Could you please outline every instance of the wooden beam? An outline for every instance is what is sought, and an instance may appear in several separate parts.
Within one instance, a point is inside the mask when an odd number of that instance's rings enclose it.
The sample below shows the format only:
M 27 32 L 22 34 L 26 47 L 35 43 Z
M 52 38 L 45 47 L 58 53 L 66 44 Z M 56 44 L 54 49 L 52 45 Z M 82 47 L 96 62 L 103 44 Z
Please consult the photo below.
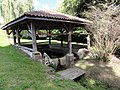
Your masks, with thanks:
M 12 32 L 13 31 L 7 30 L 6 31 L 7 35 L 10 35 Z
M 61 47 L 63 47 L 63 35 L 61 35 Z M 60 34 L 63 34 L 63 30 L 62 29 L 58 30 L 62 33 Z
M 69 31 L 68 40 L 69 53 L 66 55 L 66 67 L 71 67 L 74 63 L 74 55 L 72 53 L 72 30 L 73 28 L 70 23 L 68 26 Z
M 27 47 L 21 46 L 17 46 L 20 48 L 27 50 L 31 52 L 34 50 L 32 49 Z
M 32 41 L 33 51 L 36 52 L 37 50 L 36 37 L 36 33 L 35 26 L 33 22 L 31 22 L 30 25 L 31 33 L 32 37 Z
M 20 35 L 21 31 L 19 29 L 18 34 L 18 42 L 20 45 L 21 41 L 20 43 L 20 38 L 21 36 Z
M 14 45 L 16 45 L 16 34 L 15 30 L 11 30 L 13 31 L 13 37 Z
M 69 30 L 68 40 L 69 50 L 69 54 L 72 54 L 72 30 L 71 23 L 68 28 Z
M 35 20 L 37 20 L 50 21 L 56 22 L 60 22 L 64 23 L 62 22 L 66 23 L 77 24 L 82 24 L 84 23 L 81 21 L 77 21 L 79 22 L 75 21 L 65 20 L 53 19 L 48 18 L 50 19 L 47 18 L 42 18 L 32 17 L 28 17 L 28 15 L 26 19 Z M 87 22 L 83 24 L 90 23 L 91 22 Z
M 20 17 L 16 20 L 14 20 L 10 22 L 1 28 L 4 30 L 8 28 L 8 27 L 12 27 L 10 26 L 17 24 L 15 23 L 19 23 L 27 19 L 27 17 L 25 15 L 24 17 L 22 16 Z
M 18 45 L 20 45 L 20 33 L 19 29 L 20 28 L 16 29 L 16 34 Z
M 88 34 L 87 38 L 87 42 L 88 50 L 90 49 L 90 34 Z
M 51 45 L 51 30 L 49 30 L 49 45 Z
M 28 23 L 26 23 L 28 28 L 27 30 L 29 34 L 29 35 L 32 39 L 32 33 L 31 28 Z

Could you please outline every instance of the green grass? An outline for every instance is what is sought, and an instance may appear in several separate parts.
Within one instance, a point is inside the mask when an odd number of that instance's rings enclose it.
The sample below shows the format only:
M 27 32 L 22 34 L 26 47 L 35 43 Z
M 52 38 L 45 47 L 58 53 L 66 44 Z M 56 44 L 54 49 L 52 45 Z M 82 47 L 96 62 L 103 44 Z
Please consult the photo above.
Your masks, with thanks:
M 10 45 L 7 44 L 6 39 L 7 41 L 6 36 L 4 32 L 0 30 L 0 90 L 88 90 L 81 86 L 80 84 L 70 80 L 52 80 L 46 72 L 46 67 L 40 63 L 35 61 L 34 61 L 22 52 L 14 47 Z

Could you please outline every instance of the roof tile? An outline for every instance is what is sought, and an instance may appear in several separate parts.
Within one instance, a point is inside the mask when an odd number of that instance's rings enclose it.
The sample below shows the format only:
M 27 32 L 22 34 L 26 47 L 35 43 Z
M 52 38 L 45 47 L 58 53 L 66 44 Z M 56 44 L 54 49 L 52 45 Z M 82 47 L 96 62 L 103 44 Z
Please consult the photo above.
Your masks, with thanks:
M 36 17 L 37 16 L 42 18 L 46 17 L 47 18 L 60 19 L 64 20 L 77 21 L 86 22 L 90 23 L 91 21 L 81 18 L 78 18 L 78 17 L 65 14 L 59 12 L 48 10 L 41 10 L 39 11 L 33 11 L 27 12 L 23 15 L 31 16 L 35 16 Z

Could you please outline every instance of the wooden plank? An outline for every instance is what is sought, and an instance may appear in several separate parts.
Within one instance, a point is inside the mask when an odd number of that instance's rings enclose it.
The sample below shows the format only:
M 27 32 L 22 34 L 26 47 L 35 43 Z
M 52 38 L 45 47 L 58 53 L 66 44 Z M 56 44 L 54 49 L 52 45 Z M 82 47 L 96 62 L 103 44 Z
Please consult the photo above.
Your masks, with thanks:
M 62 71 L 56 72 L 59 74 L 65 79 L 71 79 L 72 80 L 78 77 L 79 77 L 85 73 L 85 71 L 81 70 L 82 69 L 75 67 L 73 67 Z
M 32 56 L 32 52 L 34 51 L 30 48 L 24 47 L 25 46 L 20 46 L 12 44 L 11 45 L 15 46 L 15 47 L 20 49 L 30 56 L 31 58 Z
M 30 51 L 22 48 L 19 48 L 32 58 L 32 53 L 34 53 Z
M 33 52 L 33 49 L 27 47 L 21 46 L 17 46 L 20 48 Z

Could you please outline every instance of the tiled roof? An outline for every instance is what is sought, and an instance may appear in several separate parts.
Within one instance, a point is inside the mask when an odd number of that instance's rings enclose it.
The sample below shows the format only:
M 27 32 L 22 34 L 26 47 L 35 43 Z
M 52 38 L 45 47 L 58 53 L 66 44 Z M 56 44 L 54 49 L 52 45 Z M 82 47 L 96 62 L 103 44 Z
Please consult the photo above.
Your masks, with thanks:
M 36 17 L 48 18 L 55 19 L 65 20 L 74 21 L 82 22 L 87 23 L 91 23 L 91 21 L 81 18 L 75 17 L 77 16 L 73 16 L 66 14 L 64 14 L 59 12 L 48 10 L 39 10 L 41 11 L 36 11 L 26 12 L 24 15 Z
M 41 21 L 46 21 L 50 22 L 51 21 L 56 23 L 57 22 L 63 22 L 67 23 L 82 24 L 80 23 L 84 24 L 89 23 L 93 23 L 91 21 L 81 18 L 75 17 L 77 16 L 73 16 L 66 14 L 64 14 L 59 12 L 48 10 L 42 10 L 38 11 L 32 11 L 24 13 L 23 15 L 17 18 L 3 26 L 2 29 L 4 29 L 4 30 L 8 28 L 11 29 L 9 28 L 15 26 L 15 24 L 18 24 L 19 22 L 19 24 L 24 21 L 29 20 L 35 20 L 36 21 L 36 25 L 38 20 L 38 22 Z M 22 28 L 24 28 L 24 25 L 22 24 L 23 25 Z

